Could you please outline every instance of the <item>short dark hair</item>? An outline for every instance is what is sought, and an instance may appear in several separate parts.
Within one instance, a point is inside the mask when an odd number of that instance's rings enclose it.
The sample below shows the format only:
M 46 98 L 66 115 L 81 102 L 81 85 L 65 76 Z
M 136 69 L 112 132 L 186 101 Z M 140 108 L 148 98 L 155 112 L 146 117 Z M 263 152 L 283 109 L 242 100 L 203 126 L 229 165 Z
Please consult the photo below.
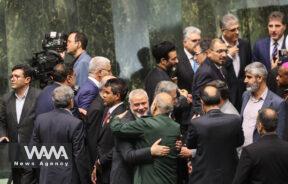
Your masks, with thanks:
M 208 83 L 208 85 L 214 86 L 215 87 L 219 90 L 221 98 L 224 100 L 225 100 L 229 98 L 229 89 L 227 85 L 224 81 L 220 80 L 215 80 L 213 81 Z
M 30 77 L 32 81 L 33 76 L 34 78 L 35 73 L 33 69 L 33 68 L 26 64 L 18 64 L 14 66 L 11 71 L 13 72 L 15 70 L 19 69 L 23 70 L 23 74 L 25 78 L 28 77 Z
M 201 89 L 200 93 L 200 97 L 204 104 L 207 105 L 218 105 L 220 102 L 220 94 L 219 90 L 215 87 L 211 85 L 206 85 Z M 214 88 L 215 91 L 210 91 Z
M 278 116 L 276 110 L 270 107 L 266 108 L 263 108 L 258 111 L 257 122 L 262 124 L 266 132 L 272 132 L 276 130 L 277 126 Z
M 69 64 L 65 64 L 62 63 L 58 64 L 53 68 L 53 72 L 52 76 L 54 81 L 62 83 L 63 82 L 66 80 L 68 75 L 73 75 L 73 66 Z
M 168 60 L 169 58 L 168 54 L 172 51 L 176 51 L 176 48 L 174 44 L 168 41 L 163 41 L 165 42 L 162 42 L 158 44 L 153 46 L 152 50 L 152 54 L 156 60 L 157 65 L 163 57 L 164 58 Z
M 286 19 L 285 21 L 286 17 L 285 19 L 285 14 L 279 11 L 274 11 L 270 13 L 268 17 L 268 24 L 270 20 L 276 19 L 281 21 L 283 23 L 281 24 L 286 24 Z
M 104 87 L 111 87 L 111 90 L 114 95 L 119 94 L 120 96 L 121 101 L 124 101 L 128 92 L 128 88 L 127 84 L 124 79 L 120 78 L 111 78 L 113 79 L 109 79 L 105 84 Z
M 82 49 L 86 50 L 88 44 L 88 40 L 86 35 L 82 32 L 76 31 L 74 31 L 69 34 L 69 35 L 73 33 L 75 33 L 75 42 L 79 41 L 81 43 Z

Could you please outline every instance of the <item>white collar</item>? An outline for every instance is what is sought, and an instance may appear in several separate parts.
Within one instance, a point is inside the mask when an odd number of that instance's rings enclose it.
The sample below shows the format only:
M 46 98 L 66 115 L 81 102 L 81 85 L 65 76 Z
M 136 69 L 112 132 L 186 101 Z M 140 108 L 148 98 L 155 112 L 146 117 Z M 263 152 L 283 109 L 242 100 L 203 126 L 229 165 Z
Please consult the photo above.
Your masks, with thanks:
M 101 87 L 101 85 L 99 81 L 98 81 L 94 78 L 90 76 L 87 77 L 99 88 Z
M 274 46 L 274 43 L 277 42 L 278 44 L 278 49 L 280 45 L 280 47 L 282 47 L 284 39 L 284 33 L 281 38 L 279 40 L 275 41 L 271 38 L 270 39 L 270 47 Z
M 119 103 L 109 108 L 108 112 L 111 114 L 116 108 L 122 104 L 124 103 L 122 102 Z
M 225 39 L 223 35 L 222 34 L 222 39 L 228 48 L 230 46 L 226 39 Z M 237 39 L 236 45 L 237 45 L 238 47 L 239 43 Z
M 185 47 L 184 50 L 184 51 L 187 56 L 189 60 L 192 59 L 193 59 L 194 61 L 193 56 Z
M 28 93 L 29 87 L 30 86 L 28 86 L 25 91 L 23 96 L 22 97 L 18 96 L 16 92 L 15 93 L 16 98 L 20 100 L 21 99 L 25 99 Z

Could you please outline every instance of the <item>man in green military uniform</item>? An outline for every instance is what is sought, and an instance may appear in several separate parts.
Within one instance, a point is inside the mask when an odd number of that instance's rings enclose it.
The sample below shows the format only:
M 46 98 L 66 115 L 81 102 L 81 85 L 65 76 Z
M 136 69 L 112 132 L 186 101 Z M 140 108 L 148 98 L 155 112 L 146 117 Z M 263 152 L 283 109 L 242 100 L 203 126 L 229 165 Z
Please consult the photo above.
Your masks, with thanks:
M 169 115 L 173 109 L 173 102 L 172 98 L 169 94 L 165 93 L 159 93 L 154 99 L 151 108 L 151 113 L 153 117 L 139 118 L 132 122 L 124 123 L 121 122 L 121 118 L 125 115 L 125 113 L 118 116 L 112 121 L 110 125 L 114 135 L 129 138 L 129 137 L 134 138 L 136 137 L 140 139 L 136 144 L 137 149 L 151 146 L 154 142 L 160 138 L 162 139 L 161 144 L 170 147 L 170 153 L 165 157 L 156 157 L 152 163 L 139 165 L 136 168 L 134 179 L 135 184 L 177 184 L 177 156 L 178 152 L 175 148 L 175 143 L 177 138 L 180 134 L 179 124 L 172 120 Z

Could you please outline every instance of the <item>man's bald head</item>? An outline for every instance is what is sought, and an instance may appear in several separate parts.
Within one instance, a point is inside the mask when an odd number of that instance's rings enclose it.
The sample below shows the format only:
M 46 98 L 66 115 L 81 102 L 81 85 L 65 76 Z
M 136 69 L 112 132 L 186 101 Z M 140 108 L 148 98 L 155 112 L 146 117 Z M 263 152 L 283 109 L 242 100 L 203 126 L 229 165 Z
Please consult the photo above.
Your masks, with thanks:
M 204 104 L 204 105 L 208 106 L 212 106 L 217 105 L 220 103 L 220 94 L 219 90 L 215 87 L 210 85 L 206 85 L 200 92 L 200 97 L 201 99 Z
M 278 119 L 277 112 L 272 108 L 262 108 L 258 113 L 257 120 L 257 124 L 261 124 L 265 131 L 268 132 L 273 132 L 275 131 L 277 127 L 277 123 Z
M 157 94 L 154 99 L 152 104 L 151 109 L 153 116 L 160 114 L 167 114 L 171 112 L 172 112 L 173 108 L 173 101 L 172 96 L 167 93 L 164 92 Z

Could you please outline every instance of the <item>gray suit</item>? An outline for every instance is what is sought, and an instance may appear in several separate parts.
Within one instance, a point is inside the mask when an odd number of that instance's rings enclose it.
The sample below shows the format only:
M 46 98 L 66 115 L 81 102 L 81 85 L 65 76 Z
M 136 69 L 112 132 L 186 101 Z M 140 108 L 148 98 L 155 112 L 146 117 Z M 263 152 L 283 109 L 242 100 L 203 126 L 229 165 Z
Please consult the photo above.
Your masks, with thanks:
M 282 138 L 285 124 L 284 100 L 279 97 L 279 96 L 272 92 L 273 91 L 268 90 L 267 97 L 266 97 L 262 106 L 262 108 L 269 107 L 271 107 L 275 109 L 278 113 L 278 120 L 277 133 L 280 138 Z M 251 92 L 247 91 L 246 90 L 243 94 L 242 101 L 241 115 L 243 118 L 243 113 L 246 106 L 251 96 Z M 253 142 L 257 141 L 260 137 L 259 133 L 257 132 L 256 125 L 255 128 L 253 135 Z
M 32 87 L 29 87 L 29 88 L 22 111 L 19 123 L 17 122 L 16 107 L 16 99 L 15 92 L 10 92 L 4 95 L 2 99 L 1 105 L 0 116 L 0 137 L 5 136 L 9 138 L 10 142 L 15 143 L 29 143 L 31 135 L 32 135 L 35 117 L 35 112 L 36 102 L 41 90 Z M 31 169 L 25 169 L 21 168 L 19 169 L 13 168 L 12 171 L 13 182 L 16 184 L 21 183 L 32 183 L 33 178 Z M 16 158 L 17 151 L 9 151 L 9 155 L 12 159 Z

